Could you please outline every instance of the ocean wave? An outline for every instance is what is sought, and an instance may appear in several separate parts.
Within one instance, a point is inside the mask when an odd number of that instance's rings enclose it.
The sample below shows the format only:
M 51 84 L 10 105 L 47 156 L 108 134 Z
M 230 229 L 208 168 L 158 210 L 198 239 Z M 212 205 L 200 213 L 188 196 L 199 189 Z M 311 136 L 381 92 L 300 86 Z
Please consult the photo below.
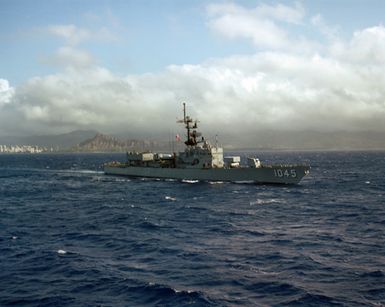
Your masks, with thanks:
M 143 303 L 155 306 L 155 305 L 166 306 L 184 306 L 188 305 L 195 306 L 220 306 L 210 299 L 203 293 L 199 291 L 187 290 L 176 289 L 172 287 L 160 284 L 152 283 L 148 283 L 147 285 L 134 287 L 130 289 L 136 293 L 144 298 Z
M 382 279 L 385 278 L 385 273 L 383 271 L 379 270 L 373 270 L 375 271 L 366 272 L 361 274 L 360 277 L 363 278 L 378 278 Z M 385 282 L 385 279 L 384 280 Z
M 385 219 L 383 170 L 385 166 L 384 153 L 302 153 L 314 162 L 311 174 L 298 186 L 282 187 L 265 185 L 189 183 L 183 184 L 176 180 L 136 179 L 124 177 L 100 175 L 97 165 L 105 163 L 109 155 L 56 155 L 48 158 L 40 156 L 0 156 L 0 216 L 0 305 L 57 306 L 278 306 L 334 306 L 380 306 L 385 304 L 385 284 L 383 231 Z M 83 172 L 79 170 L 97 170 L 97 172 Z M 276 154 L 296 157 L 288 153 Z
M 343 306 L 345 305 L 336 300 L 331 297 L 325 295 L 319 294 L 305 293 L 293 299 L 286 300 L 280 303 L 283 305 L 296 306 Z

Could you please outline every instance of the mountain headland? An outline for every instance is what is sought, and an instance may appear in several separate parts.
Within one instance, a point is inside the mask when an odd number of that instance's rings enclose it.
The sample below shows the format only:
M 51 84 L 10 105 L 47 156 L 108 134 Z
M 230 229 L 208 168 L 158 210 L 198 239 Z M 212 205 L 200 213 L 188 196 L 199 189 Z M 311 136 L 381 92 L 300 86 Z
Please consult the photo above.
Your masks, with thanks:
M 114 152 L 137 151 L 152 151 L 156 150 L 163 149 L 164 146 L 159 142 L 147 140 L 135 140 L 133 139 L 121 140 L 115 137 L 99 133 L 98 132 L 95 136 L 77 144 L 69 149 L 69 151 L 80 152 Z

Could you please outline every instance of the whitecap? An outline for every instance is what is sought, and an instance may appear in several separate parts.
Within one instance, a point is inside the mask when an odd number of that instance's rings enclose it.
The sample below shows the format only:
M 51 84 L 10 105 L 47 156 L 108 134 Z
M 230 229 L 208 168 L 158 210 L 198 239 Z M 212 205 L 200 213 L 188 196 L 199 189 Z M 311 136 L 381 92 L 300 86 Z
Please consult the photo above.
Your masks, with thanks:
M 103 175 L 104 173 L 103 171 L 95 170 L 86 169 L 82 169 L 70 168 L 72 169 L 59 170 L 58 173 L 71 174 L 90 174 Z
M 165 199 L 168 200 L 174 201 L 177 199 L 175 197 L 167 196 L 165 196 Z
M 252 184 L 256 183 L 252 180 L 241 180 L 239 181 L 234 181 L 234 183 L 241 184 Z
M 83 169 L 77 169 L 73 172 L 84 174 L 99 174 L 101 175 L 105 173 L 102 171 L 91 170 Z
M 126 178 L 115 177 L 114 180 L 116 182 L 127 182 L 132 181 L 130 179 Z
M 190 294 L 195 292 L 196 291 L 190 290 L 183 290 L 171 289 L 176 293 L 186 293 Z
M 14 240 L 18 239 L 18 237 L 16 236 L 12 236 L 11 239 Z
M 189 180 L 183 179 L 182 182 L 192 184 L 198 183 L 200 181 L 198 180 Z
M 264 201 L 260 199 L 256 199 L 258 200 L 252 201 L 249 202 L 250 206 L 255 205 L 259 205 L 264 203 Z
M 273 199 L 258 199 L 254 201 L 250 201 L 249 204 L 252 205 L 270 204 L 275 203 L 280 203 L 281 201 L 280 199 L 276 199 L 272 198 Z
M 210 181 L 209 184 L 213 185 L 218 184 L 222 184 L 225 182 L 221 181 Z

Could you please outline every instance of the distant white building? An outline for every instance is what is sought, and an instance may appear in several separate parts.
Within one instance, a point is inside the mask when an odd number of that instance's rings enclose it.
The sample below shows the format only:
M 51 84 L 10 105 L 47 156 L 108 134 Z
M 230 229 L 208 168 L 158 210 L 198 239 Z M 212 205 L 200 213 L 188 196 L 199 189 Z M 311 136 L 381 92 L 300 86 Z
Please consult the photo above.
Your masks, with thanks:
M 49 150 L 45 147 L 42 147 L 34 145 L 0 145 L 0 153 L 37 153 L 46 152 Z

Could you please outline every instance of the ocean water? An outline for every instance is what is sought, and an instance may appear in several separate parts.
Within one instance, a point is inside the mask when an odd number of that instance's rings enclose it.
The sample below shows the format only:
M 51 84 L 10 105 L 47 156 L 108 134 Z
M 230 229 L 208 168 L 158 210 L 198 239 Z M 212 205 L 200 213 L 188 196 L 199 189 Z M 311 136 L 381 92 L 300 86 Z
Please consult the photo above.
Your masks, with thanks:
M 107 176 L 102 173 L 101 164 L 111 160 L 124 160 L 123 154 L 82 154 L 0 155 L 0 306 L 385 306 L 385 152 L 310 152 L 278 153 L 264 152 L 258 154 L 261 160 L 269 162 L 306 161 L 312 165 L 311 174 L 298 185 L 286 186 L 208 182 L 187 182 Z

